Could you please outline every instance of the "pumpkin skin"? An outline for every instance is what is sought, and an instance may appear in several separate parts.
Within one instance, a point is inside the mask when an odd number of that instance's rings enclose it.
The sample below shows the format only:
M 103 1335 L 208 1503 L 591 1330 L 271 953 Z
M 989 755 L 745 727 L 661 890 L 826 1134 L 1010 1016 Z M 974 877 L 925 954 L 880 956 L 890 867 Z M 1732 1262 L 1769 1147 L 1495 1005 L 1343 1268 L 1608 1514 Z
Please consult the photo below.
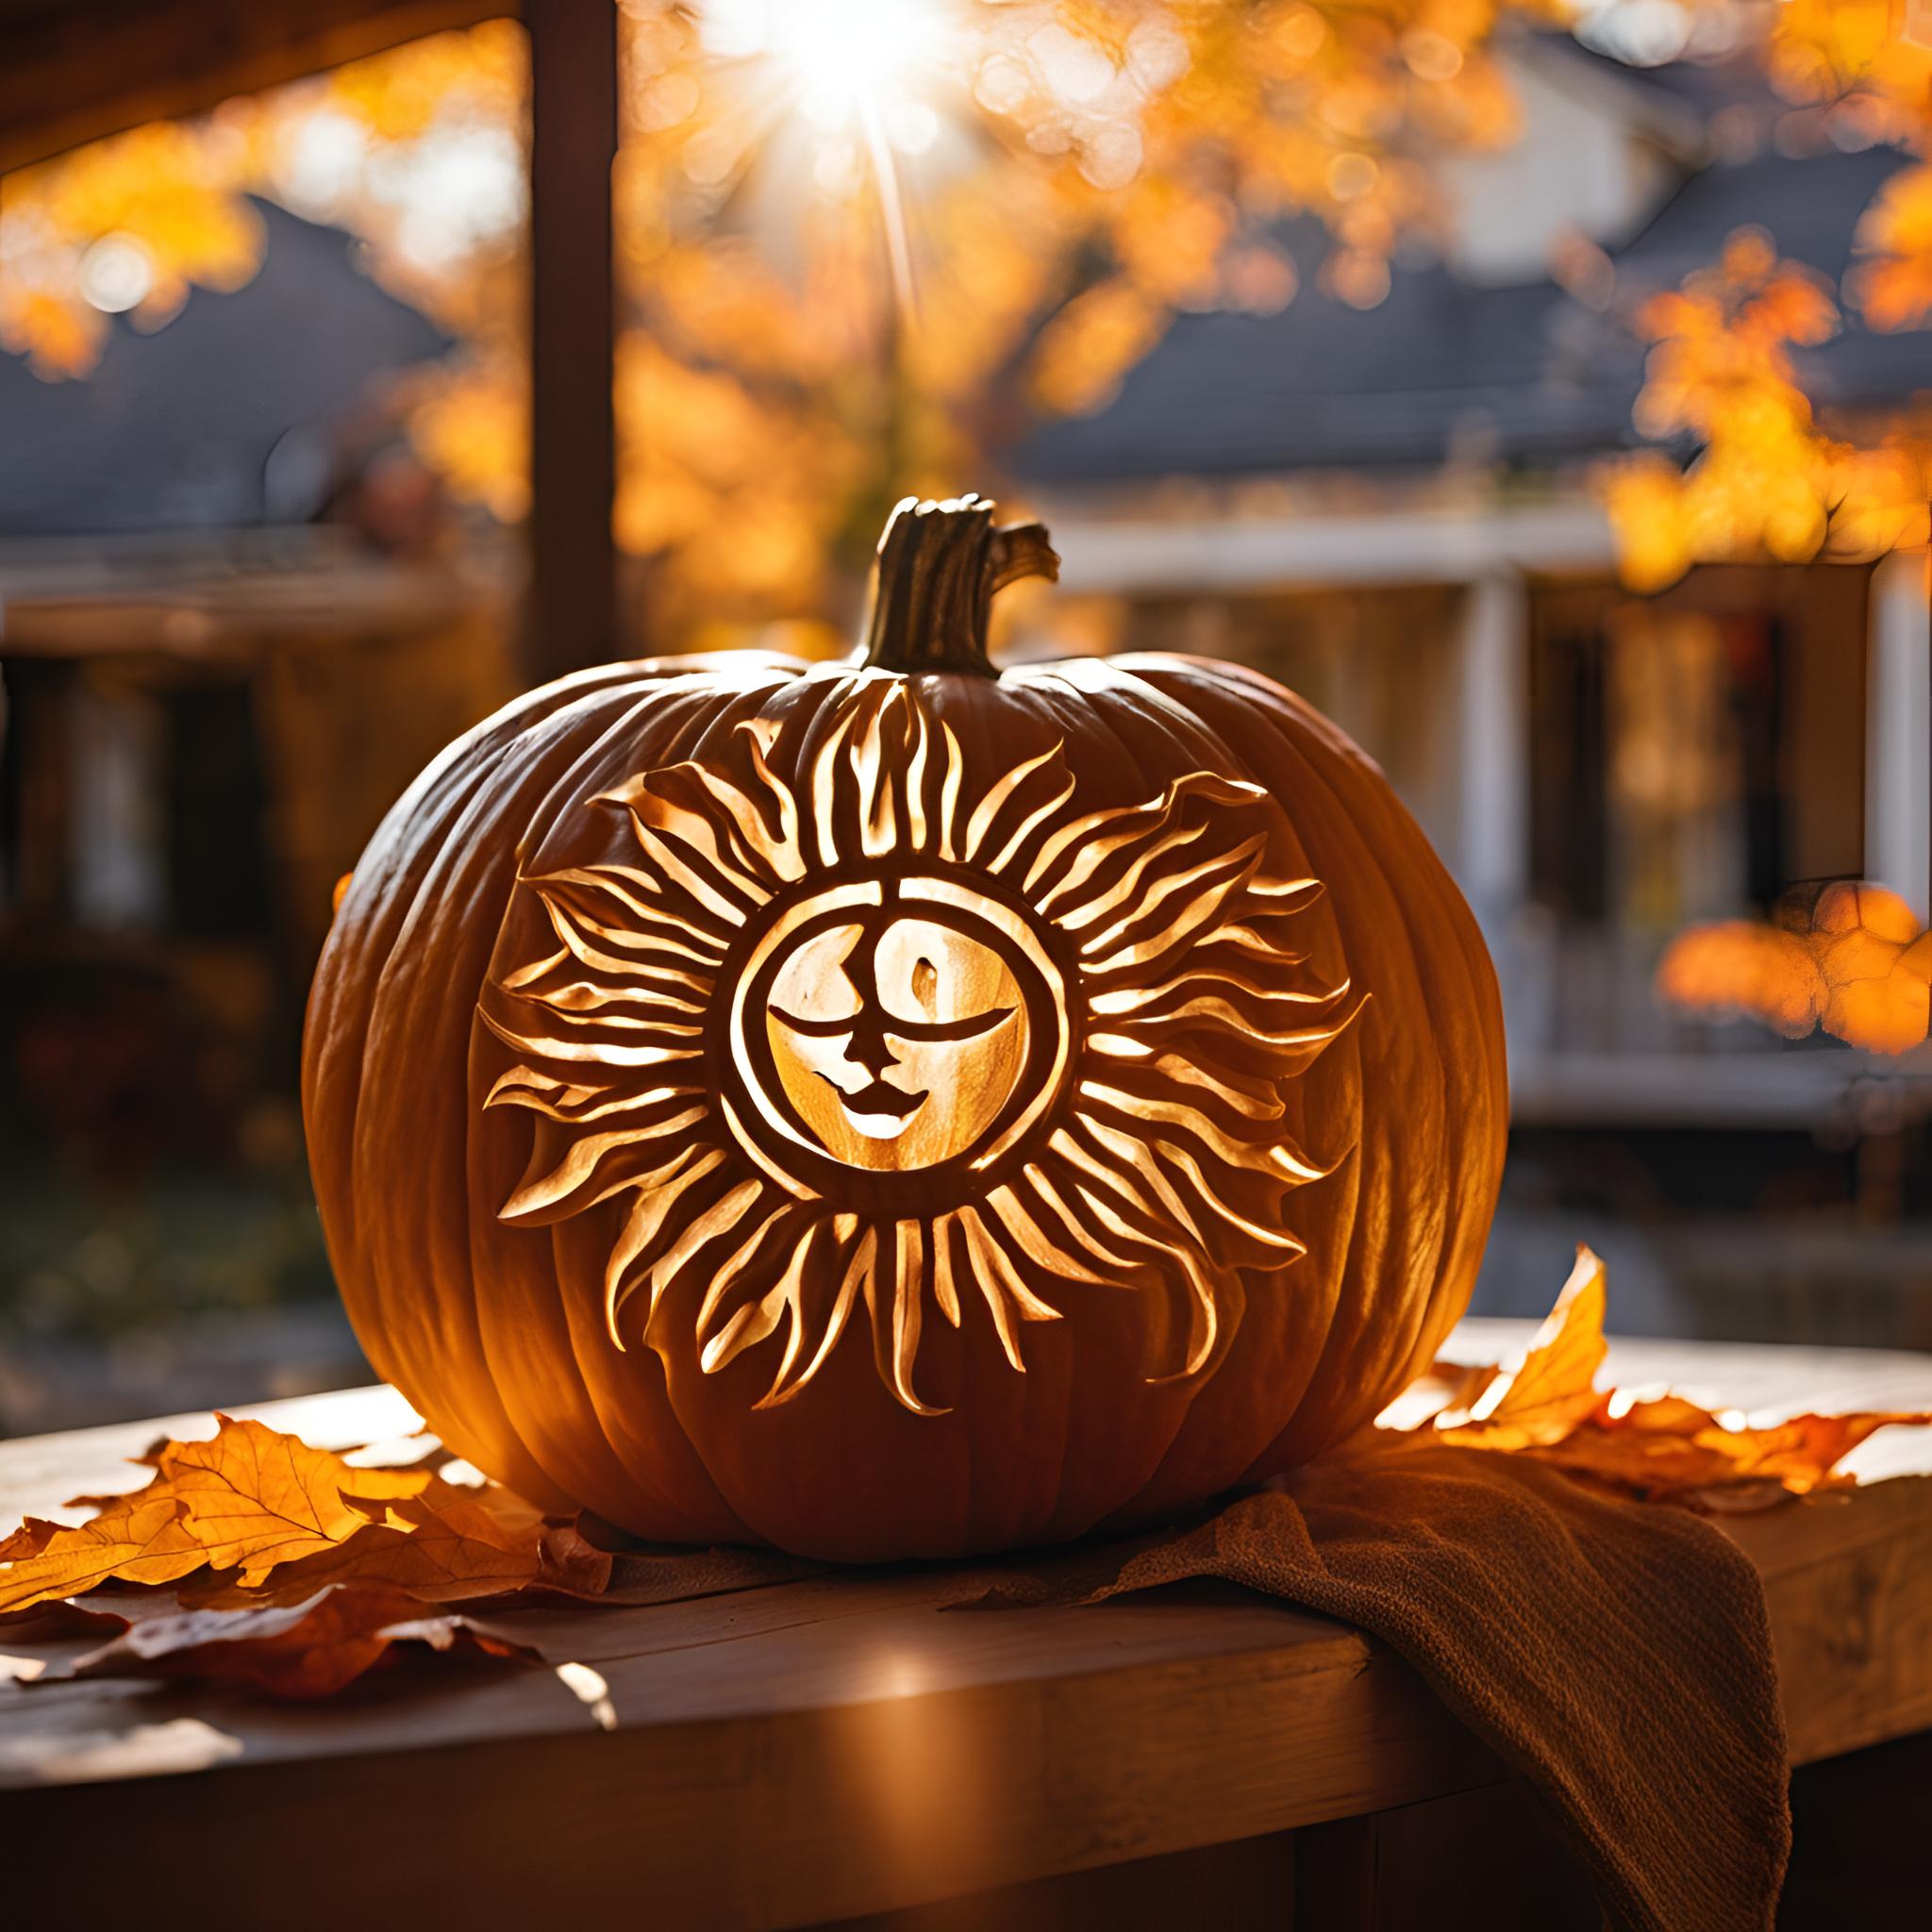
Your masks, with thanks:
M 1474 916 L 1374 762 L 1292 694 L 1245 668 L 1168 655 L 990 669 L 979 641 L 991 590 L 1051 558 L 1041 532 L 995 533 L 984 502 L 903 506 L 883 545 L 871 663 L 854 668 L 738 653 L 601 667 L 526 695 L 448 748 L 393 809 L 357 867 L 317 970 L 305 1044 L 304 1106 L 318 1201 L 344 1302 L 366 1352 L 455 1452 L 546 1507 L 585 1507 L 653 1541 L 766 1543 L 838 1560 L 959 1556 L 1137 1526 L 1311 1457 L 1370 1420 L 1432 1357 L 1469 1297 L 1499 1186 L 1507 1103 L 1498 989 Z

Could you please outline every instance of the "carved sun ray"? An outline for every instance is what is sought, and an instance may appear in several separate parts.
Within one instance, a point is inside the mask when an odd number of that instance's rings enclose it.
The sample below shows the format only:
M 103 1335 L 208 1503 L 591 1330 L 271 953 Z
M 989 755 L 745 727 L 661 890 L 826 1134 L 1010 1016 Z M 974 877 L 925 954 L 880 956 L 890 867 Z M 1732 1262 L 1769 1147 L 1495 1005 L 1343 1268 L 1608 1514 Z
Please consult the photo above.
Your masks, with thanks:
M 1238 778 L 1194 771 L 1137 806 L 1084 810 L 1058 745 L 975 785 L 958 737 L 904 678 L 856 673 L 790 743 L 767 718 L 741 724 L 722 757 L 641 773 L 592 803 L 612 829 L 601 859 L 522 879 L 541 906 L 545 947 L 486 988 L 480 1020 L 512 1058 L 483 1103 L 533 1115 L 531 1156 L 501 1218 L 538 1227 L 618 1202 L 602 1290 L 611 1343 L 692 1350 L 707 1374 L 767 1347 L 776 1359 L 760 1407 L 794 1399 L 863 1308 L 880 1376 L 908 1409 L 932 1414 L 914 1388 L 923 1322 L 989 1323 L 1007 1362 L 1024 1373 L 1026 1324 L 1058 1320 L 1069 1286 L 1163 1297 L 1150 1334 L 1174 1337 L 1149 1378 L 1203 1374 L 1221 1358 L 1255 1279 L 1281 1272 L 1305 1250 L 1281 1225 L 1284 1195 L 1325 1174 L 1346 1149 L 1310 1153 L 1284 1128 L 1285 1091 L 1353 1021 L 1362 1003 L 1312 974 L 1290 930 L 1323 885 L 1271 868 L 1283 822 L 1262 789 Z

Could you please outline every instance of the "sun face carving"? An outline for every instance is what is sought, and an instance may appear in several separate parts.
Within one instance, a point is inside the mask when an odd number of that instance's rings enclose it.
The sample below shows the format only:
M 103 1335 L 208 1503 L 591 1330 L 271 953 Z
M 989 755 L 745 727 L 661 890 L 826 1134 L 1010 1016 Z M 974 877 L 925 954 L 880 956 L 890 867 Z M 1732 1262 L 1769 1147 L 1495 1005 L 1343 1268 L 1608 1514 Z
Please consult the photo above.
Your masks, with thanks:
M 741 1065 L 762 1115 L 777 1131 L 854 1168 L 903 1172 L 929 1168 L 975 1150 L 1009 1110 L 1027 1070 L 1035 1014 L 1051 1015 L 1059 975 L 1025 933 L 1004 930 L 997 907 L 944 880 L 888 877 L 826 891 L 787 909 L 755 951 L 733 1004 Z
M 500 1216 L 513 1224 L 546 1224 L 620 1201 L 603 1291 L 611 1341 L 694 1350 L 708 1373 L 760 1346 L 777 1357 L 761 1407 L 795 1397 L 864 1307 L 880 1375 L 902 1404 L 926 1414 L 914 1376 L 923 1323 L 990 1321 L 1010 1366 L 1024 1372 L 1023 1324 L 1058 1319 L 1068 1283 L 1150 1296 L 1150 1378 L 1208 1372 L 1233 1337 L 1250 1276 L 1278 1273 L 1303 1250 L 1281 1224 L 1284 1194 L 1327 1173 L 1346 1145 L 1312 1157 L 1286 1131 L 1284 1092 L 1360 1008 L 1309 971 L 1291 929 L 1323 888 L 1280 864 L 1286 822 L 1260 787 L 1210 772 L 1189 773 L 1141 804 L 1084 808 L 1058 746 L 984 775 L 905 678 L 855 675 L 791 744 L 771 719 L 741 724 L 721 756 L 644 773 L 591 803 L 612 833 L 595 861 L 526 878 L 554 942 L 486 987 L 479 1016 L 513 1056 L 484 1103 L 534 1115 L 531 1160 Z

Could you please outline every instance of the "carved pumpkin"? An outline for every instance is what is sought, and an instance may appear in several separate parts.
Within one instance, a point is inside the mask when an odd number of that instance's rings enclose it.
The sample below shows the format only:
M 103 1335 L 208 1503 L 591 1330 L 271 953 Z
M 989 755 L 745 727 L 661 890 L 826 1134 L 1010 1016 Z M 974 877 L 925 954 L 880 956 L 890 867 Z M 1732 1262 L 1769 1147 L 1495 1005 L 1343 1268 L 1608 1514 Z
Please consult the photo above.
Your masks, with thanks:
M 317 1192 L 342 1293 L 368 1354 L 457 1452 L 539 1501 L 589 1508 L 650 1540 L 764 1541 L 837 1559 L 958 1555 L 1138 1524 L 1309 1457 L 1367 1421 L 1425 1363 L 1466 1302 L 1499 1186 L 1506 1108 L 1502 1027 L 1492 969 L 1468 908 L 1374 763 L 1290 692 L 1241 667 L 1162 655 L 992 669 L 985 650 L 986 608 L 1001 583 L 1058 565 L 1038 526 L 995 531 L 989 503 L 903 503 L 882 540 L 865 660 L 835 667 L 741 653 L 607 666 L 533 692 L 451 746 L 392 811 L 356 870 L 318 970 L 306 1039 L 305 1100 Z

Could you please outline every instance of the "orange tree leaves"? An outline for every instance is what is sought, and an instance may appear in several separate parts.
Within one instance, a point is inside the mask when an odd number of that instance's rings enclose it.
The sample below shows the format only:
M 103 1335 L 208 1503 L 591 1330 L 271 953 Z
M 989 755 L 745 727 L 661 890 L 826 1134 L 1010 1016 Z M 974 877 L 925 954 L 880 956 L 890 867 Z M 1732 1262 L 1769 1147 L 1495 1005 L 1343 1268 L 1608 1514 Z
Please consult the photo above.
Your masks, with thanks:
M 1863 1412 L 1834 1416 L 1805 1414 L 1757 1428 L 1671 1393 L 1644 1401 L 1595 1388 L 1595 1377 L 1607 1353 L 1604 1333 L 1606 1275 L 1602 1261 L 1589 1248 L 1579 1247 L 1576 1267 L 1518 1369 L 1470 1370 L 1433 1421 L 1434 1435 L 1463 1446 L 1532 1456 L 1577 1476 L 1646 1497 L 1723 1510 L 1755 1507 L 1824 1487 L 1848 1485 L 1853 1478 L 1833 1474 L 1840 1461 L 1875 1430 L 1891 1424 L 1932 1424 L 1932 1413 Z
M 1656 983 L 1661 998 L 1689 1011 L 1719 1019 L 1745 1015 L 1792 1039 L 1820 1027 L 1857 1048 L 1897 1056 L 1925 1041 L 1932 1006 L 1932 940 L 1903 899 L 1888 889 L 1869 884 L 1836 881 L 1794 890 L 1779 905 L 1774 924 L 1734 921 L 1690 927 L 1674 939 L 1659 961 Z
M 1651 440 L 1688 434 L 1702 446 L 1687 471 L 1655 450 L 1617 459 L 1604 467 L 1599 480 L 1618 541 L 1622 575 L 1632 589 L 1657 591 L 1699 562 L 1754 558 L 1803 563 L 1821 554 L 1847 562 L 1924 541 L 1926 494 L 1932 482 L 1932 443 L 1908 416 L 1878 442 L 1844 441 L 1820 427 L 1791 352 L 1825 341 L 1840 327 L 1840 311 L 1829 287 L 1810 270 L 1778 258 L 1769 235 L 1748 227 L 1732 235 L 1719 266 L 1690 275 L 1680 289 L 1644 303 L 1636 325 L 1653 343 L 1634 416 L 1639 432 Z
M 1878 330 L 1892 331 L 1923 326 L 1932 320 L 1932 165 L 1921 165 L 1893 175 L 1860 221 L 1856 242 L 1864 260 L 1853 271 L 1852 284 L 1868 324 Z

